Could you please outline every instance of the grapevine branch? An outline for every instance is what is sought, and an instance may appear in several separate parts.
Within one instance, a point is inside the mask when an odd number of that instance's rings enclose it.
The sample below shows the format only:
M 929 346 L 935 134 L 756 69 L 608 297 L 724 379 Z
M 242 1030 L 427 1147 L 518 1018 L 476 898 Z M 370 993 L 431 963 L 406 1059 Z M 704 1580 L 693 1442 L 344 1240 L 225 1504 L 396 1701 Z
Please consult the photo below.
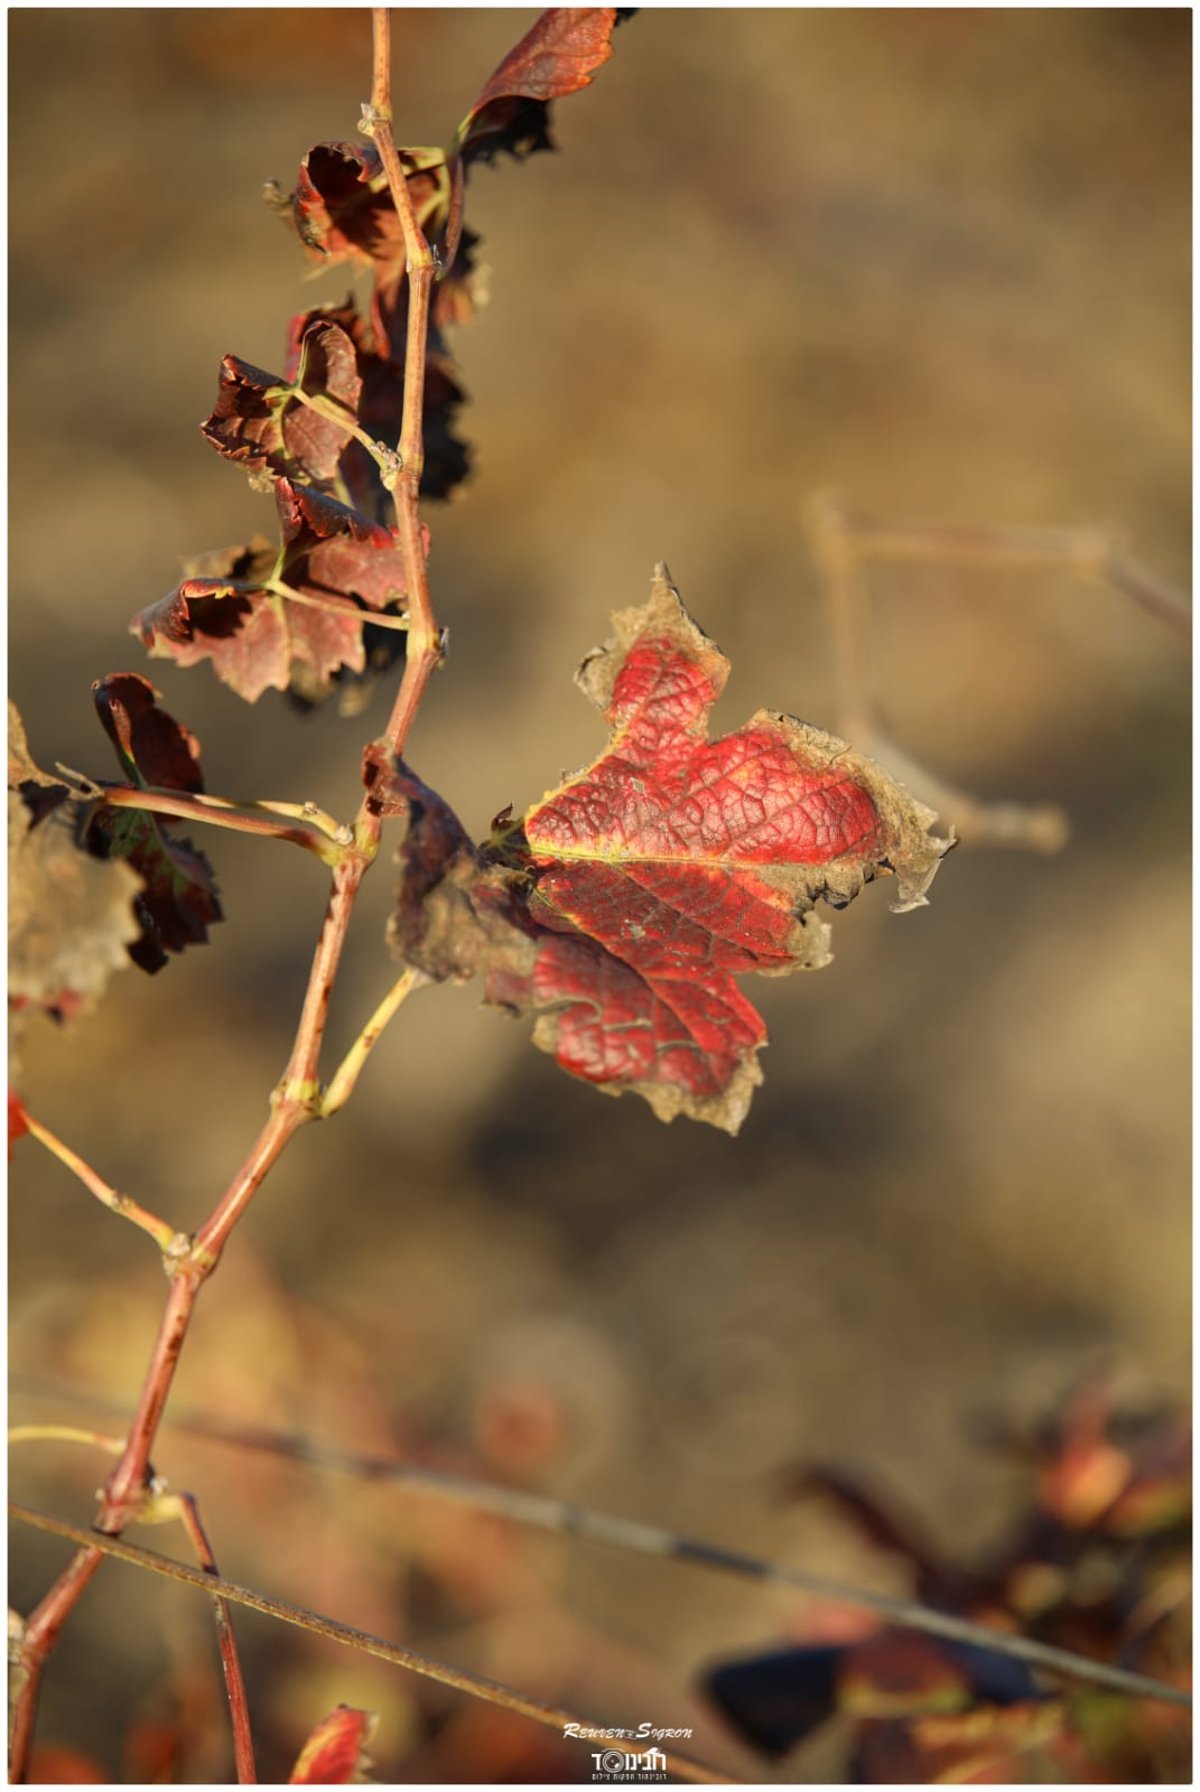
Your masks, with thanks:
M 247 1696 L 228 1598 L 215 1592 L 213 1598 L 218 1644 L 230 1714 L 238 1784 L 255 1784 L 257 1780 Z M 187 1492 L 176 1493 L 157 1492 L 142 1515 L 143 1522 L 169 1522 L 176 1519 L 183 1525 L 204 1573 L 214 1579 L 219 1578 L 219 1571 L 193 1495 Z
M 88 1541 L 91 1534 L 81 1527 L 44 1512 L 9 1502 L 10 1517 L 33 1528 L 80 1543 L 99 1556 L 107 1555 L 295 1626 L 317 1636 L 343 1644 L 527 1718 L 561 1734 L 565 1726 L 582 1723 L 575 1713 L 539 1701 L 497 1682 L 447 1664 L 338 1621 L 276 1599 L 217 1576 L 108 1536 Z M 679 1778 L 701 1784 L 739 1783 L 730 1774 L 716 1771 L 685 1756 L 666 1751 L 667 1770 Z
M 317 943 L 291 1054 L 273 1095 L 270 1117 L 215 1208 L 196 1234 L 186 1254 L 170 1264 L 171 1285 L 124 1452 L 103 1489 L 95 1530 L 111 1539 L 144 1512 L 150 1480 L 150 1455 L 201 1288 L 216 1268 L 233 1229 L 294 1134 L 310 1120 L 321 1117 L 319 1062 L 334 984 L 358 890 L 379 849 L 383 819 L 367 793 L 362 799 L 349 844 L 339 849 L 323 926 Z M 363 125 L 377 144 L 403 231 L 409 283 L 407 341 L 399 454 L 402 465 L 393 490 L 399 544 L 406 573 L 410 622 L 404 675 L 381 745 L 395 755 L 401 752 L 442 648 L 430 598 L 418 506 L 423 454 L 423 402 L 433 257 L 416 221 L 392 131 L 390 95 L 390 22 L 387 8 L 373 10 L 373 86 Z M 26 1623 L 22 1636 L 10 1739 L 10 1775 L 20 1781 L 26 1770 L 42 1670 L 65 1621 L 101 1563 L 105 1547 L 80 1533 L 81 1547 Z

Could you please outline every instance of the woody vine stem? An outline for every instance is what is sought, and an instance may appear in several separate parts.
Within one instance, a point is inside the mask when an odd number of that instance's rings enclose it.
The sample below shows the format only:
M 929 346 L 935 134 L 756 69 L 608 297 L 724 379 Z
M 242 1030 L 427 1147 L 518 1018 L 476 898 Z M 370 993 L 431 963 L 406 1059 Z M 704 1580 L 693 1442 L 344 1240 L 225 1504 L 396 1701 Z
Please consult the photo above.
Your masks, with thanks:
M 378 852 L 382 829 L 381 809 L 367 788 L 347 843 L 325 853 L 334 864 L 331 890 L 288 1063 L 272 1095 L 270 1117 L 217 1204 L 183 1252 L 163 1253 L 170 1287 L 135 1415 L 116 1466 L 103 1488 L 94 1528 L 112 1538 L 151 1512 L 155 1496 L 150 1456 L 201 1289 L 215 1270 L 232 1231 L 294 1134 L 310 1120 L 326 1117 L 318 1071 L 332 991 L 359 887 Z M 433 255 L 417 223 L 391 124 L 389 8 L 372 9 L 373 73 L 371 100 L 364 106 L 361 128 L 375 143 L 402 228 L 409 288 L 399 467 L 386 478 L 394 502 L 397 538 L 405 567 L 409 622 L 404 675 L 379 747 L 399 756 L 443 648 L 431 605 L 419 515 L 419 490 L 423 461 L 423 406 L 430 297 L 436 271 Z M 83 1545 L 29 1618 L 18 1645 L 17 1682 L 10 1727 L 10 1779 L 25 1778 L 43 1669 L 67 1618 L 104 1559 L 102 1550 Z M 240 1784 L 256 1779 L 241 1675 L 225 1608 L 218 1603 L 218 1622 Z M 215 1573 L 215 1562 L 205 1548 L 201 1566 Z M 415 986 L 410 977 L 400 994 Z

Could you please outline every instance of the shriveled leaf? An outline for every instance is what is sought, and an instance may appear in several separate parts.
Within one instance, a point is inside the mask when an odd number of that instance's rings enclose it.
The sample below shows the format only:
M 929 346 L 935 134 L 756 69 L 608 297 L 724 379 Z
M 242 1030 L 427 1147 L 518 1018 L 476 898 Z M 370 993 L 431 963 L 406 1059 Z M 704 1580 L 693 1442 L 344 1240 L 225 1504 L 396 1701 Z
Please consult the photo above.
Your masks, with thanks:
M 612 55 L 611 36 L 622 9 L 598 8 L 556 8 L 547 10 L 492 73 L 458 131 L 457 146 L 465 163 L 490 159 L 503 150 L 518 159 L 553 147 L 549 126 L 549 102 L 589 86 L 596 71 Z
M 203 793 L 204 781 L 200 763 L 200 745 L 194 734 L 160 707 L 154 687 L 137 673 L 112 674 L 93 685 L 93 696 L 99 717 L 127 774 L 148 786 L 193 794 Z
M 280 478 L 275 487 L 283 545 L 276 553 L 259 540 L 206 558 L 168 596 L 139 614 L 131 626 L 155 657 L 169 657 L 185 667 L 208 657 L 217 676 L 247 701 L 255 702 L 267 688 L 298 689 L 307 702 L 320 700 L 343 672 L 362 673 L 368 664 L 362 629 L 373 612 L 400 615 L 405 601 L 403 558 L 392 531 L 324 495 Z
M 518 158 L 550 146 L 548 103 L 584 88 L 611 54 L 611 31 L 629 9 L 554 9 L 545 13 L 495 71 L 461 126 L 453 148 L 401 148 L 398 152 L 417 225 L 438 256 L 438 276 L 432 295 L 424 392 L 425 459 L 420 490 L 426 498 L 445 498 L 460 486 L 469 471 L 469 449 L 455 434 L 455 416 L 465 397 L 442 332 L 469 319 L 481 298 L 482 283 L 476 259 L 479 238 L 462 220 L 464 188 L 471 167 L 503 150 Z M 370 435 L 392 447 L 398 436 L 404 379 L 407 284 L 404 236 L 378 152 L 371 144 L 324 142 L 308 151 L 289 199 L 269 195 L 290 220 L 314 261 L 325 267 L 343 264 L 371 271 L 372 288 L 367 317 L 360 317 L 351 305 L 324 311 L 353 340 L 362 387 L 358 417 Z M 291 477 L 316 457 L 298 454 L 286 440 L 288 430 L 300 430 L 293 408 L 285 414 L 283 453 L 273 444 L 280 425 L 269 393 L 272 377 L 231 357 L 225 362 L 218 408 L 203 429 L 216 446 L 254 469 L 256 458 Z M 388 513 L 376 467 L 360 444 L 350 440 L 336 457 L 345 497 L 377 521 Z M 295 322 L 303 328 L 317 313 L 307 313 Z M 333 442 L 322 433 L 320 447 L 331 451 Z
M 736 1132 L 761 1076 L 756 1055 L 766 1038 L 765 1025 L 734 979 L 749 970 L 778 974 L 828 963 L 828 927 L 811 913 L 819 898 L 842 907 L 876 874 L 896 876 L 899 910 L 920 904 L 948 843 L 928 835 L 933 813 L 908 797 L 881 769 L 833 737 L 785 715 L 761 711 L 737 733 L 709 742 L 706 723 L 729 666 L 692 621 L 660 567 L 647 605 L 617 614 L 615 639 L 584 662 L 578 681 L 610 723 L 610 744 L 593 764 L 549 794 L 475 856 L 441 803 L 402 770 L 396 775 L 415 806 L 392 942 L 399 953 L 434 977 L 485 975 L 487 999 L 538 1018 L 533 1038 L 566 1069 L 612 1094 L 634 1089 L 667 1121 L 682 1113 Z M 429 882 L 440 853 L 442 874 Z
M 142 886 L 134 902 L 142 936 L 128 947 L 130 956 L 142 969 L 154 973 L 166 964 L 169 954 L 206 941 L 208 927 L 223 918 L 212 870 L 203 853 L 175 835 L 168 819 L 144 810 L 100 804 L 87 826 L 86 845 L 97 857 L 126 862 L 139 874 Z M 199 743 L 193 735 L 158 705 L 154 688 L 137 674 L 113 674 L 92 686 L 97 712 L 126 775 L 142 788 L 152 786 L 193 794 L 203 791 Z
M 87 837 L 89 849 L 109 859 L 125 862 L 139 874 L 142 884 L 134 904 L 142 935 L 128 947 L 130 956 L 144 971 L 156 972 L 168 962 L 168 953 L 180 953 L 189 945 L 205 943 L 209 926 L 223 919 L 211 866 L 202 854 L 187 841 L 175 838 L 160 818 L 141 810 L 104 806 L 99 809 L 90 824 Z
M 365 1751 L 378 1723 L 377 1713 L 340 1705 L 319 1723 L 304 1744 L 288 1782 L 292 1784 L 333 1784 L 362 1783 L 366 1778 L 370 1762 Z
M 304 158 L 290 203 L 297 232 L 310 250 L 328 264 L 346 261 L 371 268 L 382 285 L 397 284 L 405 272 L 404 237 L 378 153 L 373 145 L 344 142 L 326 142 L 315 145 Z M 430 153 L 434 171 L 412 170 L 408 183 L 419 223 L 427 213 L 440 180 L 437 167 L 445 161 L 438 151 Z M 407 173 L 420 152 L 400 152 Z
M 295 370 L 286 380 L 228 354 L 222 364 L 217 402 L 212 415 L 201 425 L 202 433 L 223 456 L 243 466 L 253 476 L 281 476 L 332 492 L 342 455 L 352 438 L 350 426 L 356 421 L 362 388 L 354 342 L 337 323 L 307 317 L 294 348 Z M 344 411 L 347 424 L 306 404 L 289 388 L 298 380 L 303 391 Z

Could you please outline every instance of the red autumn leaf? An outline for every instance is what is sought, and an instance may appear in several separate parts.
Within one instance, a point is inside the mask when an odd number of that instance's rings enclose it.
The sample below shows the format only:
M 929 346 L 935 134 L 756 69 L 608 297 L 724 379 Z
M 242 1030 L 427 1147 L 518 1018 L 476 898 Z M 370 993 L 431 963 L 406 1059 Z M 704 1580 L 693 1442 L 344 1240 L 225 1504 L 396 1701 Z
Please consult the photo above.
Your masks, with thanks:
M 357 415 L 362 386 L 354 343 L 336 323 L 306 315 L 294 349 L 294 364 L 285 380 L 228 354 L 222 364 L 217 402 L 212 414 L 201 426 L 202 433 L 219 452 L 257 477 L 276 475 L 331 491 Z M 347 425 L 297 398 L 291 388 L 297 381 L 305 393 L 340 408 L 347 416 Z
M 369 1761 L 364 1751 L 377 1726 L 377 1714 L 340 1705 L 319 1723 L 304 1744 L 288 1782 L 292 1784 L 335 1784 L 360 1783 L 365 1780 Z
M 31 1752 L 26 1781 L 31 1784 L 108 1783 L 108 1776 L 104 1769 L 89 1756 L 78 1750 L 54 1744 L 35 1745 Z
M 208 927 L 223 918 L 212 870 L 203 854 L 173 833 L 170 821 L 149 811 L 101 803 L 88 824 L 85 839 L 88 850 L 100 858 L 127 861 L 143 882 L 133 904 L 142 935 L 128 946 L 129 955 L 144 971 L 155 972 L 167 963 L 169 954 L 206 941 Z M 137 784 L 194 793 L 204 790 L 196 738 L 158 705 L 153 687 L 137 674 L 116 674 L 92 686 L 97 711 L 126 774 Z
M 458 131 L 457 145 L 465 163 L 491 159 L 502 150 L 518 158 L 553 147 L 549 131 L 549 102 L 589 86 L 596 71 L 612 55 L 611 36 L 623 9 L 601 8 L 556 8 L 547 10 L 493 72 Z
M 14 1089 L 10 1086 L 8 1093 L 8 1140 L 9 1158 L 11 1159 L 13 1145 L 28 1133 L 28 1116 L 22 1100 Z
M 708 741 L 707 716 L 725 681 L 729 665 L 688 616 L 661 567 L 647 605 L 616 615 L 617 638 L 584 662 L 578 681 L 611 724 L 609 746 L 592 765 L 560 786 L 474 855 L 449 810 L 402 767 L 394 773 L 396 797 L 412 805 L 403 884 L 391 934 L 395 950 L 434 977 L 484 975 L 486 999 L 538 1017 L 534 1040 L 566 1069 L 610 1093 L 638 1091 L 663 1120 L 683 1113 L 736 1132 L 761 1077 L 756 1054 L 767 1038 L 763 1021 L 734 981 L 747 970 L 777 974 L 827 963 L 829 929 L 811 913 L 818 898 L 842 907 L 877 873 L 896 875 L 900 910 L 921 904 L 947 843 L 927 834 L 933 815 L 843 742 L 786 716 L 761 711 L 739 732 Z
M 210 657 L 217 676 L 246 700 L 254 703 L 267 688 L 290 689 L 308 703 L 320 700 L 344 672 L 362 673 L 368 664 L 363 629 L 373 613 L 399 615 L 405 598 L 403 558 L 393 532 L 330 498 L 281 478 L 275 488 L 283 540 L 277 554 L 260 542 L 205 557 L 170 595 L 140 613 L 131 626 L 155 657 L 171 657 L 184 667 Z

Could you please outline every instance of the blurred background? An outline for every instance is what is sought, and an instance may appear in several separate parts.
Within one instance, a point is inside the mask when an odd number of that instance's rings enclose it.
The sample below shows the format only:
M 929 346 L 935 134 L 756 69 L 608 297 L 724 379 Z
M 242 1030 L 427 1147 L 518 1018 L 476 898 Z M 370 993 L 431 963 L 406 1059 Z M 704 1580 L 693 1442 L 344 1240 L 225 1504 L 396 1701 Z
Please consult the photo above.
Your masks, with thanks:
M 748 986 L 771 1026 L 765 1084 L 737 1141 L 575 1085 L 470 987 L 421 992 L 385 1036 L 343 1116 L 296 1139 L 207 1288 L 175 1390 L 178 1407 L 479 1474 L 895 1590 L 908 1583 L 828 1505 L 786 1494 L 796 1464 L 831 1461 L 914 1512 L 948 1555 L 969 1558 L 1003 1530 L 1026 1483 L 978 1442 L 981 1413 L 1028 1421 L 1100 1365 L 1134 1404 L 1183 1398 L 1188 1364 L 1189 664 L 1172 637 L 1121 597 L 1064 573 L 905 567 L 876 573 L 878 681 L 898 740 L 941 773 L 985 795 L 1064 803 L 1074 835 L 1057 858 L 961 849 L 941 868 L 928 909 L 898 919 L 875 887 L 834 924 L 835 963 L 820 975 Z M 734 663 L 721 728 L 765 705 L 836 725 L 830 651 L 800 507 L 829 485 L 886 519 L 1112 527 L 1166 580 L 1189 580 L 1189 14 L 1183 10 L 649 10 L 623 29 L 594 87 L 555 108 L 560 154 L 479 171 L 468 193 L 492 301 L 456 338 L 477 470 L 460 502 L 430 509 L 434 600 L 452 644 L 410 741 L 410 761 L 478 834 L 594 755 L 604 733 L 570 675 L 666 558 L 687 605 Z M 288 190 L 310 143 L 352 136 L 370 73 L 365 11 L 25 10 L 11 13 L 11 680 L 35 757 L 112 775 L 88 686 L 108 671 L 142 670 L 202 741 L 209 790 L 355 808 L 359 749 L 387 716 L 389 687 L 362 718 L 299 717 L 273 692 L 251 711 L 208 673 L 147 661 L 127 621 L 177 582 L 181 557 L 271 530 L 271 504 L 199 439 L 223 352 L 278 369 L 289 315 L 347 291 L 341 269 L 318 280 L 258 194 L 270 176 Z M 735 1772 L 757 1773 L 692 1690 L 705 1663 L 796 1630 L 799 1597 L 542 1536 L 167 1429 L 155 1468 L 198 1496 L 224 1573 L 615 1723 L 691 1724 L 693 1752 Z M 286 1055 L 326 892 L 315 861 L 212 831 L 226 922 L 154 980 L 129 967 L 79 1024 L 30 1026 L 21 1056 L 30 1108 L 115 1183 L 187 1230 L 204 1217 L 253 1138 Z M 17 1153 L 11 1199 L 11 1367 L 77 1389 L 74 1401 L 17 1385 L 12 1418 L 120 1427 L 83 1396 L 133 1405 L 164 1293 L 154 1253 L 29 1141 Z M 89 1755 L 106 1777 L 207 1779 L 229 1773 L 204 1602 L 112 1565 L 77 1609 L 48 1674 L 39 1738 Z M 265 1778 L 284 1776 L 308 1728 L 336 1701 L 377 1708 L 380 1779 L 587 1778 L 586 1754 L 252 1615 L 240 1621 Z M 400 142 L 443 143 L 532 10 L 399 10 L 393 90 Z M 394 878 L 383 862 L 360 900 L 327 1045 L 333 1066 L 393 977 L 382 941 Z M 86 1523 L 103 1461 L 80 1447 L 40 1443 L 16 1456 L 13 1494 Z M 64 1546 L 21 1532 L 13 1549 L 11 1599 L 28 1610 L 66 1559 Z

